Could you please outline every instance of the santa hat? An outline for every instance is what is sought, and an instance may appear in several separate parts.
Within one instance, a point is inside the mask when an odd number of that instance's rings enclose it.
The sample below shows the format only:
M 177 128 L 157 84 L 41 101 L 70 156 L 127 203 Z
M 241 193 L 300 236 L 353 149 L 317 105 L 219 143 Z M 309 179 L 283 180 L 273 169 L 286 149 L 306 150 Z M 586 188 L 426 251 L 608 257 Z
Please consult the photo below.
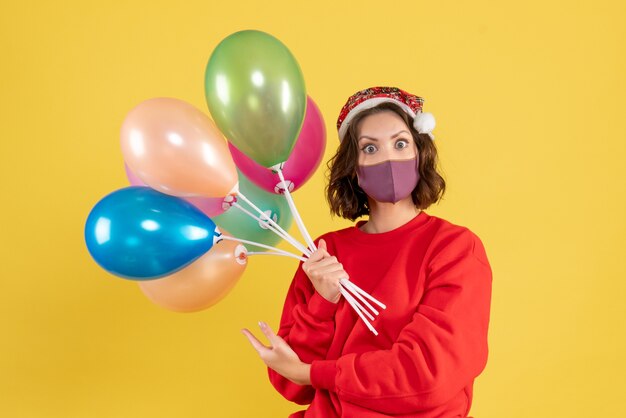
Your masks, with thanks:
M 383 102 L 392 102 L 397 104 L 408 114 L 414 118 L 413 126 L 418 133 L 427 133 L 433 141 L 435 136 L 431 133 L 435 126 L 435 117 L 430 113 L 422 112 L 423 98 L 409 93 L 396 87 L 372 87 L 357 92 L 351 96 L 343 107 L 337 121 L 337 126 L 340 142 L 346 134 L 351 120 L 361 111 L 374 107 Z

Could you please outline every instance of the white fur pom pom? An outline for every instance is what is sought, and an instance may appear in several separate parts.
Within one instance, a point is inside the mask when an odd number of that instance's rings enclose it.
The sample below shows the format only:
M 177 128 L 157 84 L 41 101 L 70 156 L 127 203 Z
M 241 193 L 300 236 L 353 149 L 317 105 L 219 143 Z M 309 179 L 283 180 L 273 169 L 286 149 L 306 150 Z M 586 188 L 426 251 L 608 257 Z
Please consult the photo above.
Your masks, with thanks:
M 413 125 L 416 130 L 420 133 L 431 133 L 435 126 L 435 119 L 432 113 L 426 112 L 418 112 L 414 119 Z

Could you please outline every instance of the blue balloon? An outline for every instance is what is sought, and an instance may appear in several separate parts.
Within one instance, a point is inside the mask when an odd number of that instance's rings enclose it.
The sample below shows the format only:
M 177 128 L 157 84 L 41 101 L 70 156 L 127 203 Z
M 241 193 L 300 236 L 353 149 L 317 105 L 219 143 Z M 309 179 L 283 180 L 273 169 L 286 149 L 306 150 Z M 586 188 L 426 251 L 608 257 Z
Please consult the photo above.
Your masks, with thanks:
M 208 251 L 218 239 L 221 234 L 213 221 L 192 204 L 180 198 L 159 192 L 149 187 L 131 186 L 112 192 L 97 203 L 88 216 L 85 227 L 85 240 L 90 254 L 99 265 L 112 274 L 131 280 L 143 280 L 156 279 L 173 273 L 183 268 Z

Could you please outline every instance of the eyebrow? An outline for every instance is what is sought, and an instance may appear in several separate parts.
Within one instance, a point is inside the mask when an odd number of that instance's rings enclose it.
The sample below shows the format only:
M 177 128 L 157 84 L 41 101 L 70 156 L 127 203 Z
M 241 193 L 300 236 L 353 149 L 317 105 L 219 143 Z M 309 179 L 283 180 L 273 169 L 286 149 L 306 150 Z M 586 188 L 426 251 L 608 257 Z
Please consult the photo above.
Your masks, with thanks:
M 357 139 L 360 141 L 361 139 L 366 138 L 371 139 L 375 141 L 379 141 L 375 138 L 363 135 Z M 392 140 L 394 138 L 403 132 L 409 133 L 409 134 L 411 133 L 405 130 L 401 130 L 403 131 L 400 131 L 391 136 Z

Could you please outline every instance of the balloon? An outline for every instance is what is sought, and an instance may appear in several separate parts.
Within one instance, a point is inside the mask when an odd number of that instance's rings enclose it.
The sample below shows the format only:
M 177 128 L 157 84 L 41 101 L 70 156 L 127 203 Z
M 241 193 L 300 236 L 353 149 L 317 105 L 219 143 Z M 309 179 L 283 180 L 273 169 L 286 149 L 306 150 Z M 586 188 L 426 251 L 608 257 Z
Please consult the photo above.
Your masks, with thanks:
M 232 207 L 224 213 L 212 219 L 219 227 L 229 231 L 237 238 L 248 240 L 268 245 L 275 245 L 283 239 L 270 230 L 265 228 L 268 221 L 263 221 L 261 227 L 261 222 L 251 217 L 236 207 Z M 284 196 L 266 192 L 256 186 L 239 171 L 240 187 L 239 191 L 287 232 L 292 222 L 292 216 L 288 205 Z M 241 200 L 237 202 L 250 212 L 260 217 L 260 215 Z M 266 251 L 266 249 L 249 244 L 248 247 L 251 251 Z
M 88 216 L 85 227 L 85 239 L 89 252 L 96 262 L 108 272 L 127 279 L 138 280 L 154 279 L 170 274 L 184 267 L 208 251 L 213 245 L 220 233 L 214 222 L 191 204 L 179 198 L 161 193 L 149 187 L 131 186 L 110 193 L 97 203 Z
M 221 41 L 210 56 L 205 73 L 205 95 L 209 110 L 216 124 L 224 134 L 237 148 L 264 167 L 269 167 L 287 160 L 302 127 L 306 105 L 306 93 L 303 75 L 298 63 L 287 47 L 270 34 L 256 30 L 243 30 L 232 34 Z
M 224 212 L 223 203 L 224 197 L 209 198 L 207 197 L 187 197 L 182 199 L 184 199 L 198 208 L 208 217 L 214 217 Z M 130 184 L 134 186 L 148 186 L 138 177 L 134 174 L 127 164 L 124 164 L 127 178 Z
M 285 164 L 282 170 L 290 192 L 297 190 L 309 179 L 318 167 L 322 159 L 326 144 L 326 133 L 324 121 L 318 107 L 311 98 L 307 97 L 306 113 L 303 126 L 294 148 Z M 233 144 L 229 143 L 229 149 L 237 167 L 246 176 L 257 186 L 271 193 L 281 193 L 279 188 L 280 180 L 279 176 L 271 170 L 258 164 L 236 148 Z
M 172 98 L 155 98 L 144 101 L 130 111 L 123 123 L 121 131 L 121 143 L 124 160 L 131 170 L 146 184 L 154 189 L 167 194 L 184 197 L 196 196 L 213 197 L 222 197 L 228 195 L 237 183 L 236 168 L 230 154 L 224 137 L 208 116 L 184 101 Z
M 139 282 L 140 289 L 152 302 L 166 309 L 178 312 L 191 312 L 203 310 L 217 303 L 229 293 L 242 275 L 247 265 L 246 249 L 241 243 L 230 240 L 220 240 L 208 252 L 183 269 L 176 272 L 166 277 L 154 280 Z M 230 235 L 227 231 L 222 231 L 223 234 Z

